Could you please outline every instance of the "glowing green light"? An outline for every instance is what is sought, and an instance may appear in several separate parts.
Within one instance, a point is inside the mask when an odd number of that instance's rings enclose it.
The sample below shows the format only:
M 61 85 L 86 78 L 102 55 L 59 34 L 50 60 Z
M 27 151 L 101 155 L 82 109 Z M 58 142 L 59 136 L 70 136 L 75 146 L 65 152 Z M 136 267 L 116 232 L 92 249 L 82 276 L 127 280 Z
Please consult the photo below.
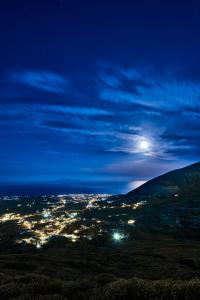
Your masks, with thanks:
M 116 241 L 119 241 L 123 239 L 124 237 L 124 235 L 117 232 L 116 231 L 113 235 L 113 239 Z

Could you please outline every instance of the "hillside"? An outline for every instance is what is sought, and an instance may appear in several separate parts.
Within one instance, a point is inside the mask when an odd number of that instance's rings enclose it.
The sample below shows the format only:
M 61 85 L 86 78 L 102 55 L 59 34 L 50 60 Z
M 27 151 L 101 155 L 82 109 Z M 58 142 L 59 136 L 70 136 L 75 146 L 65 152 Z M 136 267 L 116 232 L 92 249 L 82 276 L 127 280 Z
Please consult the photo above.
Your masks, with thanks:
M 135 199 L 140 199 L 146 197 L 150 198 L 155 197 L 166 197 L 177 194 L 181 196 L 186 196 L 186 195 L 190 196 L 198 194 L 200 191 L 200 162 L 196 163 L 180 169 L 171 171 L 165 174 L 155 178 L 151 180 L 134 190 L 125 195 L 123 198 L 131 201 Z
M 0 202 L 0 299 L 34 300 L 88 299 L 92 300 L 109 299 L 122 300 L 126 299 L 149 300 L 191 299 L 198 300 L 200 296 L 199 288 L 200 284 L 200 255 L 200 162 L 190 166 L 167 173 L 152 180 L 126 195 L 108 197 L 108 195 L 82 194 L 52 196 L 10 197 L 2 198 Z
M 109 205 L 132 207 L 135 210 L 129 212 L 129 219 L 133 218 L 135 221 L 135 227 L 137 230 L 141 230 L 164 233 L 165 232 L 171 233 L 179 238 L 190 238 L 199 239 L 200 229 L 200 163 L 196 163 L 184 168 L 172 171 L 153 179 L 136 189 L 125 195 L 117 196 L 112 198 L 113 202 Z

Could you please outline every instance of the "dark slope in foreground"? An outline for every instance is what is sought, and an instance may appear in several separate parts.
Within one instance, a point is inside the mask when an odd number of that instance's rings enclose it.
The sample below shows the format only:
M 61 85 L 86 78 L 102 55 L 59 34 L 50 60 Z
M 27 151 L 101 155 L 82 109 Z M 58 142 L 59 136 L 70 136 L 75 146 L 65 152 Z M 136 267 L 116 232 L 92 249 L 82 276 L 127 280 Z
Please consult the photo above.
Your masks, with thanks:
M 191 196 L 196 195 L 200 193 L 200 162 L 188 166 L 177 170 L 172 171 L 160 176 L 153 179 L 122 197 L 124 200 L 128 200 L 133 201 L 136 199 L 161 197 L 168 197 L 175 194 L 182 195 L 187 196 L 185 195 Z

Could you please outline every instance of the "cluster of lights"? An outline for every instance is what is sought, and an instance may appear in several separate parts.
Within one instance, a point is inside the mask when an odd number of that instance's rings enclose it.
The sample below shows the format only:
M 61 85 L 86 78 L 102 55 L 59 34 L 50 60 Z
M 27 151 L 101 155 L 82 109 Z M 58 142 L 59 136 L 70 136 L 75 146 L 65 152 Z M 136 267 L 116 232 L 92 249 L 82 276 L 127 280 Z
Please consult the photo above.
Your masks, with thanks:
M 37 210 L 35 213 L 27 214 L 14 213 L 12 212 L 6 213 L 0 216 L 0 224 L 9 221 L 14 221 L 23 228 L 22 237 L 15 242 L 20 243 L 25 243 L 33 245 L 38 249 L 42 247 L 42 245 L 46 244 L 52 236 L 61 236 L 65 237 L 69 239 L 73 242 L 76 242 L 81 236 L 86 238 L 91 239 L 94 234 L 98 234 L 100 231 L 100 227 L 98 230 L 94 230 L 94 227 L 101 223 L 101 220 L 94 218 L 95 223 L 88 227 L 80 223 L 79 211 L 68 211 L 66 206 L 68 202 L 72 201 L 75 203 L 86 202 L 86 208 L 98 208 L 97 202 L 111 195 L 81 195 L 77 195 L 68 195 L 65 200 L 65 195 L 61 195 L 57 196 L 57 202 L 49 200 L 43 195 L 43 200 L 48 204 L 48 208 L 46 208 L 42 211 Z M 16 206 L 20 207 L 27 206 L 33 208 L 34 201 L 22 205 L 21 203 Z M 31 233 L 31 237 L 23 237 L 26 232 L 30 235 Z M 72 223 L 76 223 L 75 227 L 70 227 Z M 51 196 L 52 199 L 55 200 L 55 197 Z M 85 221 L 85 218 L 82 219 Z
M 146 204 L 146 200 L 144 200 L 133 204 L 132 208 L 135 209 L 136 209 L 141 206 L 145 204 Z
M 6 213 L 0 217 L 0 222 L 4 223 L 5 222 L 9 221 L 13 221 L 20 220 L 21 219 L 21 215 L 19 214 L 10 213 Z
M 109 207 L 104 204 L 102 205 L 102 199 L 106 199 L 107 195 L 83 195 L 77 194 L 79 195 L 61 195 L 54 197 L 42 198 L 45 204 L 45 209 L 35 211 L 35 213 L 23 214 L 10 212 L 6 212 L 4 215 L 0 216 L 0 222 L 15 221 L 23 230 L 20 237 L 16 242 L 19 243 L 25 243 L 33 245 L 38 249 L 48 242 L 51 237 L 56 236 L 61 236 L 65 237 L 73 242 L 77 242 L 81 238 L 91 239 L 95 236 L 102 235 L 110 230 L 106 226 L 111 221 L 107 219 L 103 220 L 92 216 L 89 220 L 92 222 L 88 226 L 88 219 L 84 218 L 81 218 L 81 212 L 83 209 L 83 212 L 87 210 L 94 209 L 100 210 L 101 209 L 114 209 L 117 207 L 113 205 Z M 135 226 L 135 220 L 122 216 L 127 216 L 127 213 L 120 213 L 107 215 L 107 218 L 119 217 L 120 222 L 124 225 L 128 225 Z M 112 234 L 112 239 L 117 242 L 119 242 L 127 238 L 127 236 L 124 232 L 118 231 L 114 231 Z M 135 209 L 147 202 L 145 201 L 141 201 L 134 204 L 128 204 L 122 203 L 121 207 L 126 208 Z M 68 203 L 72 203 L 84 203 L 84 208 L 73 210 L 68 210 Z M 31 213 L 34 206 L 34 201 L 27 203 L 20 202 L 20 206 L 23 212 L 23 206 L 27 206 L 31 207 Z M 86 220 L 87 222 L 87 226 L 83 225 Z M 109 201 L 110 205 L 113 201 Z M 28 238 L 26 234 L 26 233 L 28 233 Z

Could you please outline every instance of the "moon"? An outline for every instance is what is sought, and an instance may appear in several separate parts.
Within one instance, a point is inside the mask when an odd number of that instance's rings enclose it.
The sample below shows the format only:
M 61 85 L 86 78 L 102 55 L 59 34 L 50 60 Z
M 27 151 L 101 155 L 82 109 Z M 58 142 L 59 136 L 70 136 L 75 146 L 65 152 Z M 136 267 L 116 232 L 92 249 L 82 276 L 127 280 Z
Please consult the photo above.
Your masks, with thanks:
M 140 137 L 137 144 L 137 148 L 138 152 L 148 153 L 151 150 L 152 146 L 150 141 L 145 137 Z
M 149 142 L 146 140 L 142 140 L 139 145 L 142 150 L 148 150 L 150 146 Z

